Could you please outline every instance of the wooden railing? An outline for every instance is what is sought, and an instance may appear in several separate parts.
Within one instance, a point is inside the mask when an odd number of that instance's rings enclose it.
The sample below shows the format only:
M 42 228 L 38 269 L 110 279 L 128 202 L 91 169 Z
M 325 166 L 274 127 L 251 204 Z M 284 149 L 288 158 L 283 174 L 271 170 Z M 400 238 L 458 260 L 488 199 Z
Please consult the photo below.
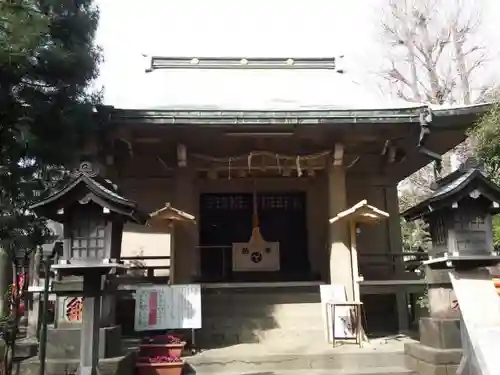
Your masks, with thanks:
M 146 270 L 146 278 L 151 278 L 155 277 L 154 270 L 170 270 L 170 256 L 131 256 L 129 257 L 120 257 L 124 262 L 129 265 L 129 270 L 135 271 L 138 270 Z M 160 260 L 168 261 L 168 264 L 150 265 L 144 262 L 151 261 L 157 261 Z
M 212 267 L 212 272 L 208 275 L 199 275 L 204 279 L 227 280 L 228 276 L 232 274 L 232 246 L 198 246 L 197 249 L 200 261 L 200 267 L 202 263 L 206 262 L 207 258 L 212 258 L 208 260 Z M 200 273 L 202 272 L 201 268 Z M 206 253 L 210 252 L 210 254 Z
M 381 252 L 377 253 L 366 253 L 358 254 L 358 261 L 361 275 L 364 275 L 365 279 L 380 278 L 398 278 L 411 275 L 415 278 L 422 276 L 421 267 L 423 261 L 428 259 L 428 254 L 424 252 L 406 252 L 390 253 Z
M 375 252 L 373 253 L 364 253 L 358 254 L 359 269 L 365 280 L 417 279 L 423 277 L 423 273 L 419 271 L 422 261 L 428 259 L 428 254 L 424 252 L 403 252 L 395 253 Z M 201 275 L 205 278 L 226 280 L 228 276 L 232 273 L 232 246 L 200 246 L 196 248 L 199 253 L 200 263 L 207 260 L 207 252 L 210 252 L 209 259 L 213 266 L 213 270 L 211 275 Z M 146 271 L 141 275 L 135 274 L 136 277 L 155 278 L 155 270 L 170 270 L 170 256 L 127 256 L 121 258 L 124 262 L 129 264 L 129 269 L 133 272 L 128 272 L 128 276 L 133 276 L 135 271 Z M 165 261 L 161 264 L 151 264 L 147 261 Z M 168 279 L 168 276 L 159 277 Z

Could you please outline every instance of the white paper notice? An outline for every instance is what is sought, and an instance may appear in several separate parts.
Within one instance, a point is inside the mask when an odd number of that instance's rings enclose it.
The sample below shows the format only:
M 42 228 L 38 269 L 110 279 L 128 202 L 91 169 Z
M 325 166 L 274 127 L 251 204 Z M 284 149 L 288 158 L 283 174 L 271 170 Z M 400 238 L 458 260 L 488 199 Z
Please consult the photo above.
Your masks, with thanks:
M 326 303 L 343 303 L 347 302 L 345 287 L 339 284 L 334 284 L 330 285 L 320 285 L 320 291 L 321 303 L 326 334 L 327 342 L 333 342 L 333 336 L 332 323 L 335 322 L 334 329 L 335 327 L 335 337 L 342 338 L 355 338 L 355 333 L 352 322 L 351 309 L 348 307 L 342 307 L 340 306 L 335 308 L 335 318 L 332 317 L 332 307 Z
M 190 284 L 185 285 L 157 286 L 137 289 L 135 296 L 136 303 L 135 308 L 135 331 L 171 329 L 196 329 L 201 328 L 202 324 L 201 305 L 201 289 L 200 285 Z

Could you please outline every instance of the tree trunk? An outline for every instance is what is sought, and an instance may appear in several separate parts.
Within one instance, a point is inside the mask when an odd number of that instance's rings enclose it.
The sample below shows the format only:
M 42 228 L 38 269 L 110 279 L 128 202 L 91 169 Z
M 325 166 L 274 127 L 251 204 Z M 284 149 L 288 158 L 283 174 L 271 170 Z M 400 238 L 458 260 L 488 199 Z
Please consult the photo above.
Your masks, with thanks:
M 7 293 L 10 285 L 12 281 L 12 266 L 8 255 L 6 251 L 0 248 L 0 317 L 5 316 L 8 312 L 8 306 Z

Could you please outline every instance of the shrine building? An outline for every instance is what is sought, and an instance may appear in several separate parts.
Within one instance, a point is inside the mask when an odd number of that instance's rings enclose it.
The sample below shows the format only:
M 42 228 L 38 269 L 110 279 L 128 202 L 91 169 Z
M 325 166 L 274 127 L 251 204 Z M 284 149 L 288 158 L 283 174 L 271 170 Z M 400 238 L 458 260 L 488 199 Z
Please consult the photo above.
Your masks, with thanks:
M 126 226 L 122 242 L 122 257 L 153 257 L 170 256 L 169 270 L 157 268 L 155 275 L 169 275 L 172 283 L 200 283 L 206 289 L 223 288 L 264 288 L 304 288 L 327 283 L 344 284 L 348 300 L 359 298 L 364 302 L 369 325 L 375 327 L 391 319 L 395 329 L 408 329 L 408 294 L 424 291 L 424 283 L 419 275 L 406 269 L 402 245 L 397 186 L 399 182 L 463 141 L 467 130 L 489 107 L 484 105 L 436 109 L 421 105 L 386 109 L 341 109 L 331 106 L 245 109 L 218 107 L 190 107 L 147 109 L 111 109 L 110 145 L 106 152 L 106 175 L 147 212 L 156 212 L 167 205 L 191 220 L 174 221 L 174 225 Z M 331 219 L 363 200 L 389 216 L 374 225 L 357 224 L 355 229 L 356 253 L 353 258 L 348 224 L 339 220 L 329 223 Z M 165 261 L 143 259 L 145 265 L 165 265 Z

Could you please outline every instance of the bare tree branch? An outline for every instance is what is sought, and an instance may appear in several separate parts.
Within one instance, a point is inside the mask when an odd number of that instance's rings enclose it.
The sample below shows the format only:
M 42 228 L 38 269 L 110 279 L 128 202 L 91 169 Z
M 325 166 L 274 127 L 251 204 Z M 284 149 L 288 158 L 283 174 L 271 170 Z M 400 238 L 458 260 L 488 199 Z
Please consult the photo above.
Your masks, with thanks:
M 407 98 L 411 101 L 426 101 L 434 104 L 453 103 L 457 102 L 469 104 L 474 101 L 472 85 L 476 71 L 487 62 L 485 47 L 473 38 L 481 24 L 480 12 L 469 2 L 458 0 L 388 0 L 388 6 L 382 25 L 383 36 L 391 53 L 388 58 L 391 63 L 391 69 L 382 72 L 381 75 L 388 76 L 387 84 L 392 85 L 402 83 L 404 87 L 394 92 L 399 98 Z M 452 70 L 447 69 L 452 66 Z
M 494 93 L 490 87 L 478 87 L 476 82 L 478 74 L 488 62 L 488 52 L 485 45 L 476 37 L 481 25 L 480 3 L 469 0 L 387 0 L 382 26 L 382 33 L 385 43 L 388 64 L 386 69 L 380 72 L 380 76 L 395 96 L 409 102 L 424 102 L 441 105 L 445 103 L 454 104 L 471 104 L 477 101 L 490 101 Z M 435 178 L 432 166 L 427 166 L 409 178 L 407 182 L 415 193 L 427 194 L 429 186 Z M 470 153 L 472 142 L 466 142 L 457 152 L 459 157 L 464 153 Z M 443 173 L 449 172 L 451 165 L 450 156 L 446 156 L 446 169 Z

